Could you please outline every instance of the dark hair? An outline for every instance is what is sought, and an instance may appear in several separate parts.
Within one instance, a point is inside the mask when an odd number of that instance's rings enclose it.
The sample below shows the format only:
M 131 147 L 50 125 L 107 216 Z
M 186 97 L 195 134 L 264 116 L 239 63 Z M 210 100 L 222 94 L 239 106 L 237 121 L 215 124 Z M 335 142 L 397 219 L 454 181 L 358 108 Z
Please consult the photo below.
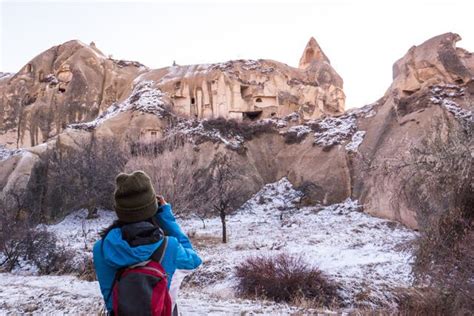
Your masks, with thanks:
M 120 228 L 131 223 L 121 221 L 119 220 L 115 220 L 111 225 L 105 228 L 99 232 L 99 237 L 100 235 L 101 239 L 105 239 L 109 232 L 114 229 L 116 228 Z M 152 224 L 155 226 L 159 226 L 158 222 L 155 220 L 154 216 L 142 221 L 153 223 Z

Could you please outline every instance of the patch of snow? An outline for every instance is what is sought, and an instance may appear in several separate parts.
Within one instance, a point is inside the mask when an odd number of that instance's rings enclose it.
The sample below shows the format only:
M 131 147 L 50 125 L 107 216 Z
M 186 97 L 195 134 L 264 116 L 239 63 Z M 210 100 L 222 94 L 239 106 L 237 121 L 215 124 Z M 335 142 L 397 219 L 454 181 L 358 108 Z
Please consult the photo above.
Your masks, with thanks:
M 436 85 L 431 88 L 432 97 L 430 97 L 430 101 L 435 104 L 439 105 L 445 109 L 452 114 L 453 114 L 456 119 L 461 122 L 461 124 L 467 128 L 470 128 L 470 126 L 474 121 L 474 117 L 472 111 L 464 109 L 455 102 L 452 98 L 458 98 L 463 97 L 465 93 L 464 88 L 454 85 L 447 84 L 449 85 Z
M 68 127 L 76 129 L 93 129 L 100 125 L 105 121 L 114 117 L 120 113 L 127 111 L 138 111 L 155 115 L 159 117 L 164 117 L 168 112 L 165 108 L 167 104 L 164 98 L 166 96 L 161 90 L 154 88 L 154 81 L 144 81 L 137 84 L 128 98 L 121 103 L 114 103 L 105 111 L 94 120 L 89 122 L 82 123 L 70 124 Z
M 1 161 L 5 160 L 13 156 L 20 155 L 24 153 L 25 151 L 22 149 L 9 149 L 4 146 L 5 145 L 0 144 L 0 161 Z
M 104 309 L 102 296 L 97 282 L 82 281 L 72 276 L 22 276 L 3 272 L 0 276 L 0 314 L 31 314 L 49 315 L 54 314 L 97 315 Z M 303 310 L 286 304 L 279 304 L 269 301 L 260 301 L 240 299 L 229 299 L 223 300 L 218 297 L 202 293 L 197 289 L 183 289 L 178 299 L 178 307 L 181 315 L 205 316 L 210 315 L 244 315 L 257 313 L 261 315 L 294 314 Z
M 208 66 L 212 70 L 219 70 L 227 72 L 234 74 L 238 67 L 242 68 L 244 70 L 248 70 L 259 71 L 263 73 L 269 73 L 274 71 L 274 67 L 264 67 L 260 61 L 254 60 L 232 60 L 222 63 L 212 64 Z
M 13 73 L 1 72 L 0 73 L 0 80 L 5 79 L 7 79 L 13 76 L 14 75 Z
M 31 313 L 39 315 L 56 314 L 97 315 L 103 305 L 100 298 L 100 292 L 97 282 L 92 282 L 82 281 L 72 276 L 21 276 L 16 274 L 2 273 L 0 276 L 0 314 L 27 314 Z
M 345 147 L 346 150 L 352 152 L 357 152 L 358 150 L 358 148 L 362 142 L 366 133 L 366 131 L 357 131 L 357 132 L 353 134 L 351 141 Z
M 360 108 L 349 109 L 347 112 L 348 113 L 353 114 L 359 117 L 361 116 L 365 118 L 369 118 L 375 116 L 376 114 L 376 112 L 374 108 L 378 103 L 379 102 L 374 102 L 374 103 L 366 105 Z
M 274 118 L 276 117 L 259 120 L 261 121 L 258 122 L 273 124 L 277 129 L 281 129 L 287 127 L 289 123 L 299 122 L 301 120 L 301 116 L 298 112 L 293 112 L 281 118 Z
M 292 133 L 296 134 L 297 137 L 303 137 L 303 136 L 308 134 L 313 131 L 312 130 L 311 127 L 310 127 L 306 125 L 297 125 L 289 128 L 284 134 L 288 133 Z
M 60 82 L 59 81 L 55 75 L 53 74 L 48 74 L 48 75 L 44 77 L 43 81 L 49 83 L 51 85 L 56 85 Z
M 357 131 L 356 116 L 352 114 L 336 117 L 327 117 L 321 121 L 317 122 L 315 125 L 316 131 L 314 135 L 315 138 L 314 143 L 317 145 L 325 147 L 330 147 L 334 145 L 339 144 L 353 135 Z
M 171 129 L 165 132 L 168 135 L 173 135 L 175 136 L 180 134 L 187 136 L 190 141 L 194 143 L 196 137 L 199 138 L 205 137 L 204 138 L 212 141 L 219 142 L 224 144 L 231 149 L 235 150 L 240 148 L 244 142 L 243 136 L 237 135 L 232 135 L 226 138 L 217 129 L 211 128 L 205 128 L 203 124 L 205 120 L 201 121 L 181 120 Z

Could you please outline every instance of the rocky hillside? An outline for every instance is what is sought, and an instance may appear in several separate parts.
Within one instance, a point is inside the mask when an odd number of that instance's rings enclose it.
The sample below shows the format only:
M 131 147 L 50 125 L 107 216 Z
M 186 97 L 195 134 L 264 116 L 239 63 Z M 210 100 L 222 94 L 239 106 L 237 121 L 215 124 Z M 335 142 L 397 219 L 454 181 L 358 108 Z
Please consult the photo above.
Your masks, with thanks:
M 316 118 L 324 114 L 341 114 L 344 110 L 343 81 L 333 68 L 314 38 L 311 38 L 302 56 L 299 68 L 294 68 L 282 63 L 270 60 L 236 60 L 223 63 L 181 66 L 177 65 L 159 69 L 149 69 L 140 63 L 108 58 L 92 43 L 88 45 L 76 40 L 53 47 L 34 58 L 16 74 L 0 74 L 0 107 L 2 114 L 0 118 L 0 141 L 10 148 L 27 147 L 38 145 L 61 133 L 69 124 L 87 122 L 111 113 L 111 108 L 124 107 L 122 103 L 128 98 L 128 103 L 137 102 L 144 86 L 157 91 L 163 98 L 162 104 L 181 116 L 189 118 L 215 118 L 219 117 L 255 120 L 260 118 L 279 117 L 298 111 L 306 118 Z M 150 126 L 141 126 L 142 137 L 151 137 Z M 147 101 L 153 106 L 153 96 L 149 94 Z
M 308 43 L 297 69 L 271 60 L 248 60 L 209 65 L 179 66 L 150 70 L 137 63 L 108 59 L 94 46 L 72 41 L 51 49 L 37 57 L 18 73 L 0 78 L 1 107 L 3 115 L 0 127 L 2 143 L 0 167 L 1 198 L 10 209 L 39 214 L 46 220 L 61 217 L 74 208 L 100 204 L 94 195 L 78 198 L 79 191 L 64 192 L 54 178 L 84 181 L 83 187 L 105 187 L 74 175 L 82 161 L 105 161 L 90 155 L 104 150 L 103 157 L 110 159 L 118 152 L 123 153 L 114 166 L 127 170 L 141 168 L 151 174 L 160 192 L 176 193 L 174 203 L 186 208 L 186 203 L 204 197 L 196 195 L 195 183 L 204 183 L 218 156 L 228 155 L 236 172 L 234 183 L 240 189 L 240 202 L 245 201 L 267 183 L 274 182 L 284 177 L 305 194 L 306 204 L 328 204 L 341 203 L 348 198 L 359 200 L 365 212 L 398 221 L 413 228 L 419 227 L 420 220 L 413 194 L 421 196 L 434 212 L 444 210 L 454 199 L 453 183 L 466 177 L 466 168 L 472 168 L 472 149 L 474 82 L 474 61 L 472 54 L 454 45 L 461 37 L 448 32 L 413 47 L 394 66 L 394 81 L 382 98 L 372 104 L 344 112 L 342 80 L 331 67 L 328 59 L 313 39 Z M 437 159 L 442 152 L 453 153 L 460 165 L 452 176 L 450 185 L 419 185 L 419 179 L 433 177 L 432 183 L 437 183 L 437 168 L 444 169 Z M 100 171 L 114 170 L 99 167 L 94 173 L 98 179 Z M 113 146 L 107 146 L 97 142 L 113 140 Z M 62 163 L 67 172 L 53 169 Z M 72 152 L 87 153 L 87 157 L 78 156 Z M 76 163 L 64 164 L 74 156 Z M 114 174 L 109 174 L 106 183 L 110 183 Z M 29 148 L 11 150 L 16 145 Z

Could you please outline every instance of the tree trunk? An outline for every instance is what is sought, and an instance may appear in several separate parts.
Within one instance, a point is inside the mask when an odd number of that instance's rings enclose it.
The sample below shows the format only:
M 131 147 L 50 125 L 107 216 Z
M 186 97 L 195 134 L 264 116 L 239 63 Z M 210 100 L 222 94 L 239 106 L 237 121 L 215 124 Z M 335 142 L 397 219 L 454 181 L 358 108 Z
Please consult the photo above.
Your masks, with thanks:
M 227 243 L 226 223 L 226 221 L 225 217 L 226 217 L 225 211 L 220 211 L 220 215 L 222 226 L 222 241 L 223 243 Z

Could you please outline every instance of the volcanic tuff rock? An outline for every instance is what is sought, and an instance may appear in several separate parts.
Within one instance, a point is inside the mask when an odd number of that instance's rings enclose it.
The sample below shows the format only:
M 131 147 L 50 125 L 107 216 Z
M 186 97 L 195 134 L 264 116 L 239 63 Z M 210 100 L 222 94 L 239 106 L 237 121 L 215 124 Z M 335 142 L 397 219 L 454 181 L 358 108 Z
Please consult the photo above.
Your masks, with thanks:
M 138 63 L 113 60 L 104 56 L 94 45 L 90 46 L 75 40 L 51 48 L 34 58 L 17 73 L 11 76 L 0 77 L 0 142 L 10 147 L 27 147 L 41 144 L 62 131 L 71 123 L 92 120 L 114 102 L 122 99 L 129 91 L 132 80 L 140 73 L 146 70 L 144 66 Z
M 467 84 L 471 92 L 474 92 L 474 84 L 472 80 L 474 72 L 474 55 L 464 49 L 456 47 L 456 42 L 460 41 L 461 37 L 457 34 L 453 33 L 447 33 L 431 38 L 420 45 L 411 47 L 407 53 L 393 65 L 393 83 L 388 91 L 408 95 L 424 87 L 440 83 Z
M 0 141 L 10 147 L 29 147 L 42 143 L 64 130 L 69 124 L 91 121 L 108 111 L 110 106 L 117 108 L 124 99 L 131 96 L 131 91 L 145 82 L 150 83 L 167 97 L 167 105 L 174 113 L 190 118 L 215 118 L 220 117 L 251 120 L 272 117 L 281 117 L 296 111 L 300 112 L 305 119 L 315 119 L 325 114 L 334 115 L 343 114 L 345 97 L 342 89 L 343 81 L 330 65 L 328 59 L 317 57 L 325 55 L 312 37 L 305 51 L 308 66 L 303 69 L 294 68 L 282 63 L 270 60 L 238 60 L 215 64 L 167 67 L 162 69 L 150 70 L 139 63 L 106 58 L 93 43 L 86 45 L 78 41 L 72 41 L 51 48 L 33 59 L 15 75 L 0 76 Z
M 117 101 L 107 108 L 101 109 L 95 120 L 74 124 L 44 145 L 27 150 L 32 156 L 20 152 L 6 153 L 7 159 L 0 163 L 0 179 L 4 195 L 11 189 L 25 186 L 43 152 L 56 150 L 60 147 L 77 148 L 82 141 L 97 137 L 116 137 L 132 153 L 125 169 L 142 168 L 152 173 L 160 167 L 154 178 L 158 187 L 171 181 L 164 171 L 176 171 L 180 164 L 179 176 L 192 182 L 199 181 L 199 175 L 210 167 L 215 156 L 225 152 L 231 156 L 238 174 L 238 184 L 247 198 L 264 184 L 276 181 L 285 176 L 314 202 L 324 203 L 338 203 L 349 197 L 360 200 L 365 211 L 378 216 L 397 220 L 412 227 L 418 227 L 416 209 L 399 194 L 405 180 L 420 171 L 413 166 L 396 169 L 410 159 L 410 149 L 425 147 L 426 142 L 439 136 L 446 141 L 461 134 L 469 136 L 458 140 L 465 148 L 473 148 L 472 139 L 473 124 L 472 107 L 474 96 L 471 88 L 473 71 L 471 54 L 453 46 L 460 36 L 449 33 L 434 38 L 410 49 L 408 54 L 394 64 L 394 81 L 383 97 L 373 104 L 343 113 L 341 107 L 331 110 L 331 91 L 341 91 L 342 81 L 329 66 L 329 61 L 313 38 L 307 45 L 297 69 L 270 60 L 248 61 L 235 61 L 213 65 L 176 66 L 155 70 L 148 70 L 135 64 L 128 64 L 123 68 L 130 69 L 127 76 L 129 90 L 117 96 Z M 449 190 L 425 191 L 434 212 L 446 209 L 452 201 Z M 193 120 L 199 118 L 214 118 L 218 116 L 244 118 L 252 123 L 247 125 L 215 119 Z M 62 84 L 69 81 L 68 71 L 59 71 L 54 74 Z M 314 113 L 306 110 L 307 102 L 315 101 Z M 319 117 L 324 113 L 339 113 L 338 117 L 330 116 Z M 318 106 L 316 95 L 325 95 Z M 269 109 L 276 109 L 274 117 Z

